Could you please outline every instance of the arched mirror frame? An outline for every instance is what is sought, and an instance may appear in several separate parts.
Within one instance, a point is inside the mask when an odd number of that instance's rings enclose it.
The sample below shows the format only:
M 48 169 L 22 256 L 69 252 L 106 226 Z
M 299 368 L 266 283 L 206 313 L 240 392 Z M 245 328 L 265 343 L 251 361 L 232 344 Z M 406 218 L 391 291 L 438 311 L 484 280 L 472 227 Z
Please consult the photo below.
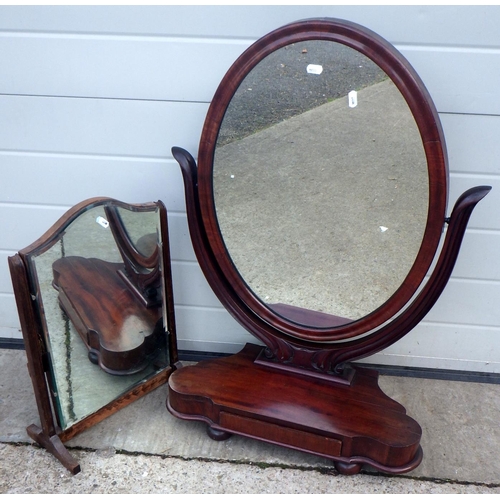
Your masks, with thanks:
M 252 45 L 239 57 L 226 74 L 215 94 L 208 112 L 201 138 L 198 161 L 198 188 L 201 219 L 220 279 L 213 289 L 221 291 L 219 297 L 234 316 L 255 335 L 266 343 L 276 336 L 298 344 L 319 343 L 323 349 L 327 344 L 337 348 L 342 347 L 339 341 L 356 337 L 375 330 L 396 315 L 414 295 L 430 267 L 438 247 L 445 222 L 447 200 L 448 170 L 444 138 L 437 112 L 422 81 L 404 57 L 390 44 L 378 35 L 363 27 L 347 21 L 332 19 L 313 19 L 290 24 L 271 32 Z M 219 130 L 228 106 L 234 94 L 245 77 L 266 56 L 284 46 L 308 40 L 325 40 L 343 44 L 356 50 L 369 58 L 385 72 L 398 88 L 411 110 L 421 136 L 428 166 L 429 192 L 428 216 L 421 247 L 410 271 L 396 292 L 381 306 L 364 317 L 347 324 L 330 328 L 315 328 L 292 322 L 274 312 L 255 295 L 241 277 L 226 249 L 218 224 L 214 198 L 213 179 L 214 157 Z
M 40 420 L 40 426 L 33 424 L 27 428 L 27 433 L 32 439 L 51 453 L 70 471 L 75 474 L 81 470 L 78 462 L 64 446 L 65 442 L 165 383 L 175 368 L 178 360 L 175 319 L 168 233 L 168 224 L 166 207 L 161 201 L 131 205 L 109 197 L 95 197 L 83 201 L 72 207 L 37 240 L 8 259 L 28 364 L 28 369 L 32 383 Z M 120 235 L 120 244 L 127 244 L 127 253 L 139 264 L 158 264 L 160 268 L 162 287 L 161 308 L 166 327 L 164 331 L 167 345 L 169 361 L 166 365 L 132 383 L 129 387 L 101 407 L 67 425 L 61 425 L 61 415 L 57 409 L 57 386 L 54 379 L 53 368 L 56 362 L 50 353 L 49 342 L 50 333 L 48 328 L 38 276 L 33 260 L 57 244 L 71 225 L 80 217 L 95 208 L 101 208 L 107 215 L 118 208 L 137 213 L 150 213 L 154 210 L 158 215 L 158 245 L 149 258 L 136 252 L 132 253 L 131 240 L 124 227 Z

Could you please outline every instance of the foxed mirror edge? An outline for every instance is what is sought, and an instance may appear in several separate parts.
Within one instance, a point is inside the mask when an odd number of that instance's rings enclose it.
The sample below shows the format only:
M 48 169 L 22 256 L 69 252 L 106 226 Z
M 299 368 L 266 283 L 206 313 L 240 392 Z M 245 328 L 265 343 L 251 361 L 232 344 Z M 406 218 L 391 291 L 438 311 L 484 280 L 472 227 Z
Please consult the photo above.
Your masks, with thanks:
M 448 178 L 447 161 L 443 135 L 437 112 L 423 83 L 408 62 L 393 46 L 369 30 L 353 23 L 340 20 L 321 19 L 304 21 L 285 26 L 265 36 L 244 52 L 230 69 L 222 81 L 215 95 L 207 115 L 200 144 L 198 177 L 201 214 L 212 250 L 220 268 L 229 282 L 229 286 L 241 302 L 237 306 L 236 316 L 241 314 L 242 306 L 247 309 L 245 320 L 262 319 L 272 325 L 278 333 L 306 341 L 323 342 L 336 341 L 361 335 L 376 328 L 398 313 L 416 292 L 431 264 L 439 243 L 444 223 L 447 198 L 447 182 Z M 217 141 L 222 123 L 234 95 L 248 74 L 266 57 L 283 47 L 310 40 L 323 40 L 339 43 L 357 51 L 367 57 L 383 71 L 400 91 L 412 114 L 419 132 L 427 166 L 428 178 L 428 215 L 420 248 L 411 268 L 395 292 L 384 303 L 362 317 L 351 322 L 332 327 L 307 326 L 290 320 L 275 312 L 258 297 L 242 278 L 239 271 L 233 263 L 220 230 L 214 198 L 213 175 Z M 234 302 L 232 298 L 224 305 L 234 309 Z

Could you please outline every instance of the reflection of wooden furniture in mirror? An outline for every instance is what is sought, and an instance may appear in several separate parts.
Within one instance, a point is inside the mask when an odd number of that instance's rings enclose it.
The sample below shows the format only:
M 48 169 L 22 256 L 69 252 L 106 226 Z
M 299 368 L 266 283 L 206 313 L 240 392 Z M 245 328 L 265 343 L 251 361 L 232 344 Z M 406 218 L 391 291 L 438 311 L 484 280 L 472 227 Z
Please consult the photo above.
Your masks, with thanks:
M 140 212 L 126 211 L 108 203 L 104 207 L 104 217 L 98 215 L 95 220 L 105 229 L 110 229 L 123 262 L 112 262 L 98 258 L 91 258 L 74 255 L 65 256 L 53 262 L 54 286 L 58 291 L 59 303 L 89 350 L 89 359 L 109 373 L 116 375 L 128 375 L 142 371 L 162 349 L 161 343 L 164 339 L 161 292 L 160 244 L 157 235 L 158 214 L 154 211 Z M 135 229 L 143 233 L 137 243 L 133 242 L 129 233 Z M 77 224 L 88 224 L 86 219 L 73 223 L 72 231 L 86 231 Z M 135 245 L 142 245 L 142 254 Z
M 107 198 L 94 198 L 76 205 L 38 240 L 9 259 L 14 289 L 33 386 L 42 426 L 32 425 L 26 428 L 30 437 L 53 454 L 74 474 L 81 469 L 62 443 L 164 383 L 173 370 L 177 357 L 166 209 L 161 202 L 131 205 Z M 138 279 L 132 273 L 141 274 Z
M 123 259 L 124 269 L 119 271 L 120 276 L 128 283 L 135 296 L 148 308 L 160 306 L 162 301 L 161 290 L 161 269 L 160 248 L 157 242 L 157 234 L 152 231 L 148 233 L 139 229 L 139 237 L 134 241 L 120 213 L 124 214 L 123 210 L 118 207 L 106 206 L 106 215 L 118 247 Z
M 340 472 L 354 475 L 366 464 L 389 473 L 403 473 L 417 467 L 422 458 L 420 427 L 399 404 L 386 396 L 378 387 L 376 371 L 351 366 L 349 362 L 374 354 L 400 339 L 419 323 L 440 295 L 452 271 L 472 208 L 491 188 L 481 186 L 467 191 L 457 202 L 450 218 L 446 218 L 448 172 L 444 140 L 437 112 L 420 78 L 397 50 L 373 32 L 347 21 L 324 19 L 292 23 L 258 40 L 237 59 L 222 81 L 209 108 L 200 144 L 198 167 L 190 154 L 179 148 L 172 149 L 184 175 L 190 230 L 194 248 L 207 280 L 227 310 L 264 345 L 248 344 L 239 354 L 178 369 L 169 380 L 168 409 L 179 418 L 206 421 L 211 438 L 224 439 L 235 433 L 331 458 Z M 437 251 L 447 223 L 446 236 L 438 257 Z

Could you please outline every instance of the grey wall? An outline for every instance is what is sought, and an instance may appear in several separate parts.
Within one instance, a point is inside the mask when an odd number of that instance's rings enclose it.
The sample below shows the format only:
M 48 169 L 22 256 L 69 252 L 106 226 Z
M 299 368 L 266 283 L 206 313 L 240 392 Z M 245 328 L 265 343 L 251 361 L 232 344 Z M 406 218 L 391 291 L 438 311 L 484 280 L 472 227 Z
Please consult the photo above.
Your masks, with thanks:
M 187 231 L 181 174 L 169 150 L 176 144 L 196 154 L 204 116 L 218 83 L 237 56 L 257 38 L 288 22 L 311 17 L 331 16 L 347 19 L 367 26 L 395 44 L 419 72 L 438 108 L 447 140 L 451 172 L 450 205 L 466 188 L 481 184 L 493 185 L 493 190 L 474 212 L 453 277 L 439 302 L 420 326 L 385 352 L 372 358 L 373 362 L 439 368 L 500 372 L 500 194 L 500 7 L 474 7 L 258 6 L 70 7 L 0 7 L 0 263 L 0 338 L 21 338 L 6 257 L 34 241 L 73 204 L 93 196 L 108 196 L 132 203 L 163 199 L 169 211 L 179 348 L 233 353 L 245 342 L 253 339 L 226 313 L 208 287 L 194 257 Z

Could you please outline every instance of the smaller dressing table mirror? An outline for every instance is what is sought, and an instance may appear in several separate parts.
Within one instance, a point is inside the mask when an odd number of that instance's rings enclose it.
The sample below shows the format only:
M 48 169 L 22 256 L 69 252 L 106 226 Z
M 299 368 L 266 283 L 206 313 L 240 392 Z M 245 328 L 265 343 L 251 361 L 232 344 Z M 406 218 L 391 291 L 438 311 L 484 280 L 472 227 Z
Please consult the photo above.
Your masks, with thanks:
M 26 429 L 30 437 L 53 454 L 74 474 L 81 468 L 62 443 L 164 383 L 174 368 L 177 358 L 175 326 L 166 209 L 162 202 L 131 205 L 107 198 L 94 198 L 80 203 L 70 210 L 36 242 L 9 258 L 9 262 L 31 377 L 42 427 L 33 424 Z
M 237 59 L 220 83 L 209 108 L 200 143 L 197 163 L 185 149 L 172 149 L 183 173 L 191 238 L 199 263 L 210 285 L 229 313 L 257 339 L 237 354 L 178 369 L 169 380 L 168 411 L 180 418 L 207 422 L 209 437 L 222 440 L 237 434 L 330 458 L 342 474 L 357 474 L 366 465 L 388 473 L 405 473 L 417 467 L 422 458 L 420 425 L 397 403 L 378 388 L 378 372 L 350 364 L 388 347 L 412 330 L 432 307 L 449 280 L 472 209 L 491 189 L 487 186 L 473 187 L 459 198 L 451 215 L 447 218 L 448 168 L 444 138 L 438 114 L 422 81 L 404 57 L 393 46 L 372 31 L 351 22 L 334 19 L 312 19 L 284 26 L 258 40 Z

